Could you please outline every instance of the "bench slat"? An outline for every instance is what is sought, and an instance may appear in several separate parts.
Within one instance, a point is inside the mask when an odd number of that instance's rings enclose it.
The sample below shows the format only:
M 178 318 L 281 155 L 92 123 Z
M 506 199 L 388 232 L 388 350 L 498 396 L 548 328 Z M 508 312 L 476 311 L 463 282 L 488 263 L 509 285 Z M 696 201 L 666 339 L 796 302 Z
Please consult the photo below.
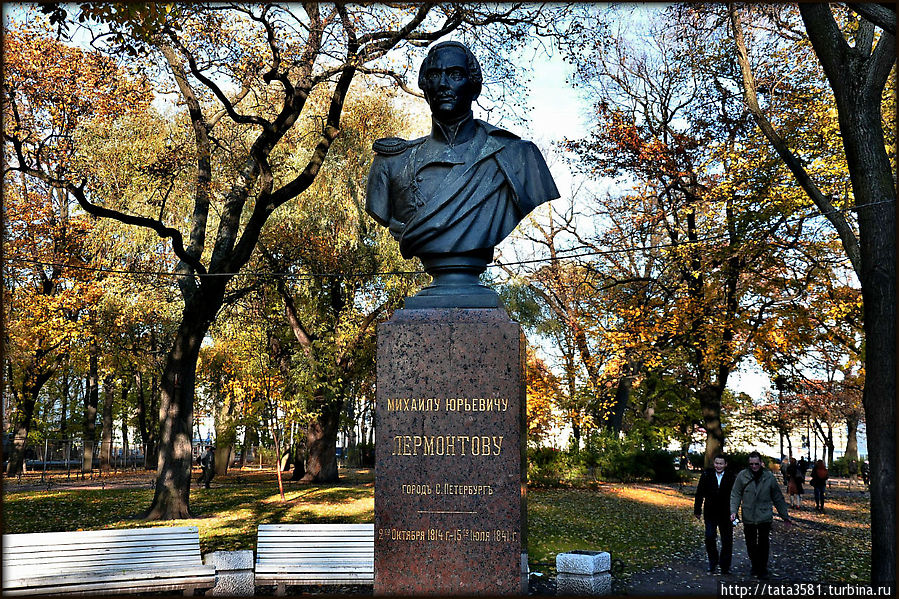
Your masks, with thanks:
M 13 551 L 17 553 L 66 549 L 76 550 L 81 549 L 97 549 L 103 547 L 145 547 L 150 546 L 163 548 L 171 546 L 188 545 L 199 546 L 198 537 L 191 538 L 186 536 L 174 538 L 156 538 L 148 537 L 144 539 L 96 540 L 84 540 L 77 542 L 10 546 L 3 545 L 4 551 Z
M 187 568 L 197 565 L 197 560 L 182 560 L 174 561 L 167 559 L 168 556 L 163 555 L 138 561 L 120 561 L 116 563 L 111 563 L 101 560 L 59 563 L 53 562 L 35 562 L 24 564 L 3 564 L 3 570 L 4 576 L 21 578 L 49 573 L 59 574 L 76 573 L 87 570 L 94 571 L 101 570 L 105 571 L 129 569 L 156 569 L 165 568 L 174 569 Z
M 215 582 L 214 577 L 203 576 L 205 577 L 181 577 L 148 581 L 139 581 L 137 585 L 132 581 L 128 580 L 74 585 L 62 585 L 33 588 L 4 589 L 3 596 L 48 595 L 72 595 L 107 594 L 110 590 L 119 593 L 143 593 L 149 591 L 182 590 L 180 589 L 211 587 Z
M 126 571 L 114 571 L 100 572 L 98 576 L 93 572 L 60 576 L 52 575 L 45 576 L 37 575 L 30 576 L 26 579 L 10 579 L 9 582 L 25 582 L 31 586 L 38 585 L 61 584 L 61 583 L 72 584 L 84 582 L 97 582 L 100 577 L 105 581 L 130 580 L 152 580 L 176 577 L 197 576 L 214 576 L 216 567 L 199 565 L 194 567 L 173 569 L 161 568 L 139 568 Z
M 338 537 L 325 535 L 280 535 L 276 536 L 270 535 L 257 535 L 257 541 L 264 543 L 270 542 L 279 543 L 290 542 L 311 543 L 315 542 L 326 543 L 338 543 L 371 540 L 375 539 L 373 533 L 367 534 L 356 534 Z
M 305 568 L 299 568 L 294 564 L 282 564 L 278 565 L 270 565 L 262 569 L 256 571 L 256 575 L 263 574 L 277 574 L 291 576 L 298 578 L 306 578 L 313 576 L 332 577 L 353 574 L 373 574 L 375 568 L 371 565 L 361 566 L 345 566 L 338 568 L 317 568 L 313 567 Z
M 256 577 L 256 584 L 315 585 L 365 584 L 371 584 L 374 580 L 374 575 L 342 575 L 338 577 L 319 577 L 315 576 L 303 577 L 293 577 L 288 574 L 283 575 L 267 576 L 263 574 Z
M 112 560 L 122 556 L 150 556 L 161 553 L 171 556 L 175 559 L 189 559 L 196 560 L 200 554 L 200 545 L 194 544 L 192 545 L 174 545 L 164 546 L 158 545 L 147 547 L 107 547 L 81 548 L 73 549 L 62 547 L 41 551 L 28 551 L 21 553 L 17 551 L 2 552 L 6 559 L 13 561 L 28 561 L 38 559 L 47 559 L 48 554 L 53 559 L 65 557 L 75 559 L 101 557 L 105 559 Z
M 263 551 L 280 547 L 289 546 L 295 546 L 301 548 L 332 547 L 339 548 L 343 547 L 354 548 L 361 548 L 373 546 L 373 539 L 361 540 L 348 541 L 345 543 L 303 543 L 293 542 L 286 540 L 280 543 L 274 543 L 270 541 L 257 541 L 257 551 L 261 549 Z
M 21 559 L 4 561 L 4 567 L 26 568 L 35 566 L 44 567 L 54 566 L 61 568 L 76 568 L 81 565 L 100 564 L 106 564 L 112 566 L 131 566 L 158 561 L 170 563 L 174 566 L 182 564 L 195 564 L 199 561 L 193 556 L 172 556 L 171 554 L 147 553 L 142 552 L 138 554 L 120 555 L 114 560 L 105 555 L 65 556 L 56 556 L 48 555 L 27 559 Z
M 338 559 L 342 557 L 353 558 L 368 558 L 373 559 L 375 553 L 371 550 L 339 552 L 341 551 L 320 551 L 298 552 L 286 548 L 282 551 L 272 551 L 265 554 L 256 561 L 266 561 L 280 559 L 306 560 L 321 559 Z
M 98 553 L 112 553 L 134 551 L 152 551 L 181 553 L 192 552 L 199 552 L 199 543 L 197 539 L 184 539 L 177 542 L 173 541 L 162 543 L 150 543 L 152 542 L 120 544 L 96 545 L 92 546 L 87 544 L 71 545 L 60 545 L 38 548 L 4 548 L 3 555 L 18 556 L 52 555 L 61 553 L 86 554 L 90 552 Z
M 258 528 L 260 532 L 274 530 L 303 531 L 343 531 L 366 530 L 374 531 L 374 523 L 278 523 L 276 524 L 260 524 Z
M 58 545 L 73 541 L 77 543 L 89 542 L 112 541 L 119 539 L 133 538 L 151 540 L 157 540 L 166 536 L 177 537 L 191 537 L 198 534 L 198 527 L 194 526 L 186 527 L 169 527 L 126 529 L 116 529 L 89 531 L 75 531 L 40 533 L 10 534 L 3 536 L 2 543 L 3 547 L 13 547 L 35 545 Z

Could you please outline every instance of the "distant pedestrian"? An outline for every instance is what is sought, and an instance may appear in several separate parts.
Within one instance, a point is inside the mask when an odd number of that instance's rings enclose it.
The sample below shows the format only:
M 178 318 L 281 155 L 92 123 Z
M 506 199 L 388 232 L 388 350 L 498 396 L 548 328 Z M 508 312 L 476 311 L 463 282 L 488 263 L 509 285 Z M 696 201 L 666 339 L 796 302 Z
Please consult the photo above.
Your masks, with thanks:
M 780 464 L 780 471 L 783 481 L 785 488 L 787 487 L 789 479 L 787 471 L 789 464 L 789 460 L 785 455 Z
M 863 482 L 867 487 L 870 483 L 870 465 L 867 459 L 861 464 L 860 469 L 861 474 L 862 476 Z
M 850 458 L 847 465 L 849 477 L 849 490 L 851 490 L 854 482 L 857 486 L 858 482 L 857 476 L 858 470 L 858 463 L 856 459 Z
M 215 467 L 215 463 L 214 446 L 208 445 L 198 458 L 198 462 L 202 469 L 202 473 L 200 479 L 205 488 L 210 488 L 210 483 L 214 475 Z
M 801 509 L 801 499 L 804 492 L 803 484 L 804 480 L 804 476 L 801 471 L 795 458 L 791 458 L 790 464 L 787 469 L 788 481 L 788 494 L 790 498 L 790 506 Z
M 816 507 L 816 512 L 824 513 L 824 506 L 826 485 L 829 473 L 823 461 L 819 459 L 815 464 L 812 470 L 811 479 L 810 483 L 813 488 Z
M 787 525 L 792 525 L 785 500 L 774 475 L 768 470 L 762 468 L 761 456 L 756 450 L 749 454 L 749 466 L 736 476 L 730 502 L 731 520 L 736 521 L 741 504 L 747 550 L 751 564 L 751 575 L 766 579 L 768 575 L 767 565 L 770 547 L 770 532 L 773 520 L 772 507 L 776 507 L 778 513 Z
M 733 525 L 730 519 L 730 497 L 735 477 L 728 469 L 725 455 L 719 455 L 713 459 L 713 467 L 705 470 L 701 476 L 697 486 L 694 504 L 694 515 L 698 520 L 703 514 L 702 506 L 704 502 L 705 543 L 708 559 L 708 572 L 712 575 L 720 564 L 721 574 L 729 575 L 732 559 L 733 533 Z M 720 531 L 721 547 L 719 554 L 717 538 Z

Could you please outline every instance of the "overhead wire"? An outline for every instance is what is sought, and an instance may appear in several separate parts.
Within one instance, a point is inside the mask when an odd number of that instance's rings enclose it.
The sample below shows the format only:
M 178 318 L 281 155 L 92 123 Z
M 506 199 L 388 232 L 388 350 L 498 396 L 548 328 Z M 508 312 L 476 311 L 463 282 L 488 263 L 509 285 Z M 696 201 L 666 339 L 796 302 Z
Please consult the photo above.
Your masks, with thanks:
M 426 274 L 424 270 L 342 273 L 309 273 L 250 271 L 199 274 L 164 271 L 122 269 L 56 262 L 42 261 L 36 259 L 3 255 L 3 261 L 37 265 L 42 267 L 67 268 L 106 274 L 141 276 L 174 277 L 194 276 L 200 278 L 248 276 L 272 278 L 287 278 L 297 280 L 313 280 L 317 278 L 368 278 L 394 276 L 413 276 Z M 688 243 L 706 243 L 728 238 L 729 233 L 722 233 L 685 242 L 675 242 L 645 246 L 637 246 L 584 251 L 562 250 L 556 256 L 489 264 L 488 268 L 506 267 L 530 264 L 548 263 L 577 258 L 659 250 L 682 247 Z M 784 224 L 812 218 L 825 217 L 829 214 L 851 212 L 871 206 L 893 203 L 892 199 L 863 205 L 838 209 L 825 213 L 818 212 L 795 216 L 785 220 Z

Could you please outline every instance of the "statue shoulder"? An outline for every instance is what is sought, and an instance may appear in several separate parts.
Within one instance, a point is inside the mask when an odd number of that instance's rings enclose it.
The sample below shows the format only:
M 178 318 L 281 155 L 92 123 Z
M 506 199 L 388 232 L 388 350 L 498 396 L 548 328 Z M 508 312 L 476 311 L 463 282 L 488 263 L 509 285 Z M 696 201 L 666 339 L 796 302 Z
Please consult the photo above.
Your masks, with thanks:
M 423 137 L 412 140 L 407 140 L 396 137 L 378 138 L 373 144 L 373 150 L 378 154 L 384 156 L 393 156 L 401 154 L 416 145 L 423 143 L 427 138 Z
M 500 128 L 478 119 L 474 120 L 479 126 L 485 130 L 487 134 L 507 145 L 511 142 L 522 140 L 519 136 L 507 130 Z

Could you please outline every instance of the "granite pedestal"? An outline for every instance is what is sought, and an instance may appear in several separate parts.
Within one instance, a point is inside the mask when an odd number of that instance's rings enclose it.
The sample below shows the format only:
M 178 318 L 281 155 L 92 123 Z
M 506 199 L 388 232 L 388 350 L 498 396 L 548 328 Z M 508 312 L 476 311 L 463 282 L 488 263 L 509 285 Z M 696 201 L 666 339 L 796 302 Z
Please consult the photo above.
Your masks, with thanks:
M 521 328 L 501 309 L 402 309 L 378 328 L 375 495 L 375 594 L 489 594 L 527 594 L 524 443 L 525 411 L 524 343 Z

